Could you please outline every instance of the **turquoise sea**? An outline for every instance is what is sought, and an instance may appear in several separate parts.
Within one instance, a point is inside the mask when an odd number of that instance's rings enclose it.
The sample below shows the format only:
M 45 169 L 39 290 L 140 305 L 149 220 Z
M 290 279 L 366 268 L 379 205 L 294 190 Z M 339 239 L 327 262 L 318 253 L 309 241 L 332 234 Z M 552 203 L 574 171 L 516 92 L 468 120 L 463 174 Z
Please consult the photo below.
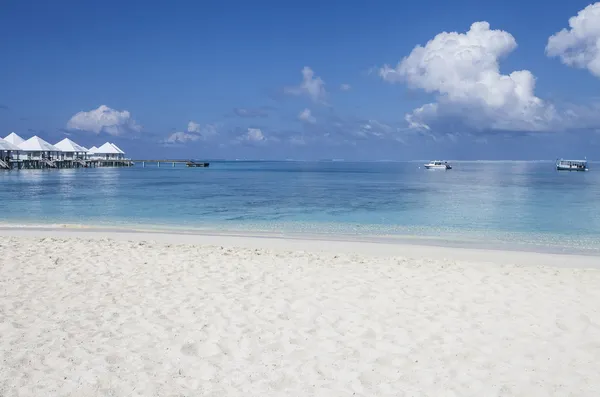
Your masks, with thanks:
M 213 162 L 208 169 L 150 165 L 120 168 L 14 171 L 0 172 L 1 223 L 36 224 L 78 224 L 114 227 L 151 227 L 220 231 L 304 233 L 361 236 L 397 236 L 436 241 L 505 244 L 527 247 L 548 247 L 558 250 L 575 250 L 593 253 L 600 252 L 600 164 L 590 164 L 591 171 L 583 173 L 555 171 L 553 162 L 453 162 L 454 169 L 447 171 L 424 170 L 421 162 L 350 163 L 346 162 Z

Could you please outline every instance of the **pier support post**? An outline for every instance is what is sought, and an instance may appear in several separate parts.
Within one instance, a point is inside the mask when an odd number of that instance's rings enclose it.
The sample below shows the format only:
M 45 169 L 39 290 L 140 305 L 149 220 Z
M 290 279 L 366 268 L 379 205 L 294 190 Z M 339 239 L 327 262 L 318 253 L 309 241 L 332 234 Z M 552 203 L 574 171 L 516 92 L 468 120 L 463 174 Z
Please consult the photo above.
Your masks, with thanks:
M 142 167 L 145 168 L 145 162 L 142 162 Z

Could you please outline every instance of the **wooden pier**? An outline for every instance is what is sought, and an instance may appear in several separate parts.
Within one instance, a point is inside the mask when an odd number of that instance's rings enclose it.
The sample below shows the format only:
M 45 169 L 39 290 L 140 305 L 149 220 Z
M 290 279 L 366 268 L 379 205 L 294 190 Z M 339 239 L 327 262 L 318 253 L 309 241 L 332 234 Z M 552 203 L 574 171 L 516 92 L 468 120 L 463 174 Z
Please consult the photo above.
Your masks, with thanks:
M 190 161 L 186 163 L 187 168 L 188 167 L 209 167 L 210 163 L 206 162 L 198 162 Z
M 148 164 L 156 164 L 157 168 L 163 165 L 169 165 L 174 168 L 177 165 L 184 165 L 187 167 L 194 167 L 205 168 L 210 166 L 209 162 L 189 160 L 170 160 L 172 159 L 160 160 L 155 159 L 145 160 L 115 159 L 60 159 L 39 158 L 35 159 L 20 159 L 0 160 L 0 169 L 59 169 L 82 168 L 115 167 L 130 167 L 140 163 L 143 169 Z
M 6 161 L 5 159 L 2 164 L 4 169 L 57 169 L 80 168 L 115 167 L 128 167 L 133 166 L 133 162 L 131 160 L 123 159 L 13 159 Z
M 188 167 L 201 167 L 203 168 L 211 166 L 209 162 L 196 161 L 192 160 L 170 159 L 165 159 L 161 160 L 155 159 L 145 159 L 141 160 L 132 160 L 133 163 L 142 165 L 142 168 L 146 168 L 146 164 L 156 164 L 157 167 L 161 167 L 161 164 L 166 165 L 171 165 L 172 168 L 179 164 L 184 164 Z

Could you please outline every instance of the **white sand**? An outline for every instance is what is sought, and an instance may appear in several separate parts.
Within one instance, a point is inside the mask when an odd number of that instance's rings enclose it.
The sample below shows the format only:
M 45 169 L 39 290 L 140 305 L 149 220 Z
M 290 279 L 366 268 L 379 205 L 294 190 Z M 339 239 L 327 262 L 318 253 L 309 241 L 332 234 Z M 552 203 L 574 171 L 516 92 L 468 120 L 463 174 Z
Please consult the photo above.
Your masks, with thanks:
M 3 229 L 0 235 L 0 396 L 483 396 L 600 396 L 600 269 L 600 258 L 347 242 L 330 242 L 218 236 L 191 236 L 115 233 L 108 240 L 105 233 Z

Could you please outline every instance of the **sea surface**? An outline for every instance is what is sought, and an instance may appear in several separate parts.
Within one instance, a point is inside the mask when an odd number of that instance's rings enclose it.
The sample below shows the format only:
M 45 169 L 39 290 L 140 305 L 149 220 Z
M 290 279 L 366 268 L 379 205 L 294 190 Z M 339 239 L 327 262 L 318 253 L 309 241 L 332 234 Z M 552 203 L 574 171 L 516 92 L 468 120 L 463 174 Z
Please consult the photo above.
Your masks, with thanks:
M 212 162 L 210 168 L 188 168 L 169 164 L 114 168 L 51 170 L 19 170 L 0 172 L 0 223 L 37 225 L 48 224 L 69 224 L 120 227 L 151 227 L 193 230 L 327 234 L 342 236 L 395 236 L 435 241 L 480 242 L 529 247 L 547 247 L 560 250 L 600 253 L 600 164 L 590 164 L 590 172 L 556 172 L 553 162 L 453 162 L 453 170 L 425 170 L 420 162 L 239 162 Z

